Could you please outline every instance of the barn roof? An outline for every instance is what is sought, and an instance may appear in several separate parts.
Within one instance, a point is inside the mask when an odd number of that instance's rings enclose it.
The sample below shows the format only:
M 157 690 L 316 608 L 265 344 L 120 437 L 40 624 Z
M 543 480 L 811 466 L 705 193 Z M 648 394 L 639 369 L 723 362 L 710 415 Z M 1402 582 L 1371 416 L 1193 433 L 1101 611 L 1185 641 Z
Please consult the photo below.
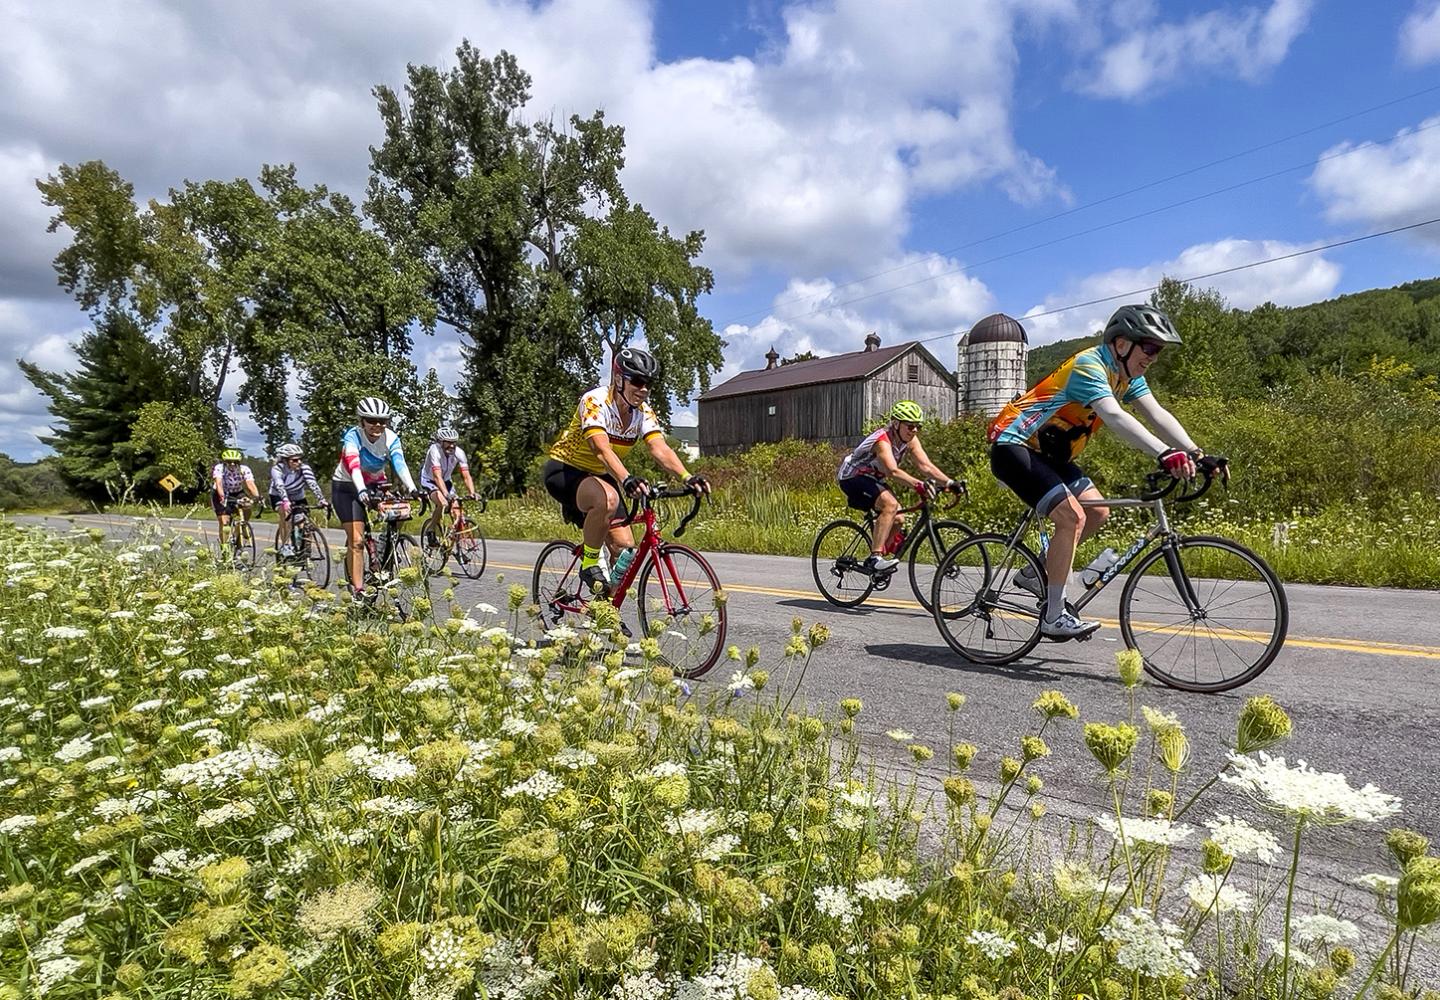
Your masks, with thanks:
M 923 355 L 930 365 L 944 376 L 951 385 L 955 384 L 954 375 L 940 363 L 930 351 L 916 340 L 892 346 L 859 351 L 793 363 L 772 368 L 743 372 L 714 387 L 700 397 L 700 402 L 761 392 L 770 392 L 817 384 L 858 380 L 874 374 L 908 352 L 915 351 Z

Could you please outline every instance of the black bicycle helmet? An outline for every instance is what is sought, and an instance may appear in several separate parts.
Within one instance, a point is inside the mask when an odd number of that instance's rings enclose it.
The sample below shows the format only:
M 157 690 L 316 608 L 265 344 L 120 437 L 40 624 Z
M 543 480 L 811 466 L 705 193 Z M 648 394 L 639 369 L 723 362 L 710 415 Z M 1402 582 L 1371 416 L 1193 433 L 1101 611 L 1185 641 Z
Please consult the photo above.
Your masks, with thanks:
M 613 366 L 616 373 L 626 378 L 639 378 L 652 382 L 657 379 L 659 372 L 659 364 L 652 354 L 642 349 L 627 347 L 622 349 L 615 355 Z
M 1123 336 L 1132 342 L 1148 341 L 1177 346 L 1182 345 L 1182 339 L 1171 320 L 1162 311 L 1144 304 L 1124 305 L 1114 313 L 1106 325 L 1103 335 L 1103 343 L 1111 346 L 1117 337 Z

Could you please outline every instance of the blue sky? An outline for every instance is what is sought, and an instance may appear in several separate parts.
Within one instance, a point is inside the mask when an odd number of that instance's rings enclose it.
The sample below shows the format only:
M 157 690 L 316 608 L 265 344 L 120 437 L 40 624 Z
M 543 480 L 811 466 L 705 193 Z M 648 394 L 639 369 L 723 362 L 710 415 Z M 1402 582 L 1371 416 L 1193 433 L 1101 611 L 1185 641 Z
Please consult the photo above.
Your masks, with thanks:
M 1371 5 L 1323 0 L 1003 0 L 651 3 L 634 0 L 430 0 L 401 6 L 370 0 L 338 5 L 136 2 L 113 8 L 63 0 L 45 5 L 10 3 L 0 50 L 0 344 L 47 367 L 67 368 L 86 320 L 55 286 L 49 263 L 65 234 L 49 235 L 33 181 L 62 163 L 101 157 L 132 180 L 147 198 L 185 179 L 255 175 L 261 162 L 297 162 L 303 180 L 360 192 L 378 125 L 369 86 L 402 83 L 405 62 L 446 63 L 462 35 L 487 52 L 510 48 L 534 78 L 532 115 L 561 117 L 602 108 L 628 131 L 626 190 L 674 230 L 704 229 L 717 288 L 702 309 L 729 341 L 722 378 L 762 363 L 765 350 L 852 351 L 872 328 L 888 343 L 923 337 L 947 360 L 956 334 L 997 308 L 1021 317 L 1179 276 L 1207 272 L 1440 215 L 1440 88 L 1440 61 L 1440 0 Z M 1295 304 L 1440 273 L 1440 225 L 1237 273 L 1212 282 L 1236 305 Z M 48 421 L 43 403 L 5 357 L 0 360 L 0 451 L 31 458 Z M 1035 343 L 1092 331 L 1114 304 L 1026 320 Z M 458 343 L 445 333 L 417 345 L 416 362 L 458 376 Z M 1088 209 L 1086 204 L 1307 129 L 1309 134 Z M 1085 236 L 1082 231 L 1298 165 L 1282 175 Z M 241 443 L 259 446 L 248 423 Z

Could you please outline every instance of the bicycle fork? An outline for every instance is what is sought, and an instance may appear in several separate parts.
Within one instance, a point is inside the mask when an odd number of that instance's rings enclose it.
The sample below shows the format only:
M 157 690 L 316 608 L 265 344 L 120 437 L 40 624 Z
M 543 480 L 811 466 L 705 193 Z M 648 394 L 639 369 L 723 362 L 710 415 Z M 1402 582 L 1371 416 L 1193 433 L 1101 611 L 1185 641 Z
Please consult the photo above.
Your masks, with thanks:
M 1184 568 L 1179 555 L 1179 547 L 1173 538 L 1168 538 L 1162 542 L 1163 557 L 1172 582 L 1184 603 L 1192 619 L 1199 620 L 1205 618 L 1205 611 L 1201 605 L 1193 584 Z

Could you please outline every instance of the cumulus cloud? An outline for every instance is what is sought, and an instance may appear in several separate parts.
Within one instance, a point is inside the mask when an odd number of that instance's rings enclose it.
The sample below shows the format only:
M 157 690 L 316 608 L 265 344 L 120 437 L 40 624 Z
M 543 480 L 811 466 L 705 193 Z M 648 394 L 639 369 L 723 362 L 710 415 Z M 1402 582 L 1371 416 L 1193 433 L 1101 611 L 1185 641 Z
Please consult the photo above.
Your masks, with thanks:
M 1403 22 L 1399 38 L 1399 49 L 1403 60 L 1410 65 L 1423 65 L 1440 59 L 1440 0 L 1419 0 Z
M 926 346 L 948 364 L 954 348 L 951 338 L 994 309 L 994 296 L 981 280 L 964 273 L 957 261 L 939 256 L 911 253 L 873 263 L 866 273 L 882 275 L 841 285 L 830 279 L 792 280 L 773 302 L 769 314 L 755 324 L 731 324 L 722 331 L 728 345 L 725 368 L 716 378 L 716 384 L 742 371 L 765 367 L 764 354 L 773 346 L 783 357 L 807 351 L 825 355 L 861 350 L 867 333 L 874 330 L 885 344 L 939 337 Z
M 1125 1 L 1112 10 L 1112 17 L 1123 32 L 1119 38 L 1103 46 L 1080 88 L 1098 96 L 1142 100 L 1181 80 L 1198 76 L 1236 76 L 1245 80 L 1256 80 L 1282 61 L 1309 21 L 1313 0 L 1272 0 L 1268 7 L 1252 6 L 1239 9 L 1219 9 L 1197 14 L 1179 22 L 1157 23 L 1154 4 Z
M 1422 121 L 1417 129 L 1401 130 L 1394 141 L 1362 149 L 1345 142 L 1325 152 L 1326 160 L 1318 165 L 1310 179 L 1311 187 L 1324 204 L 1326 217 L 1334 221 L 1359 222 L 1371 227 L 1394 227 L 1440 216 L 1440 115 Z M 1434 226 L 1415 231 L 1418 236 L 1433 241 L 1440 241 Z
M 77 363 L 74 346 L 88 327 L 79 324 L 72 311 L 62 306 L 42 305 L 23 300 L 0 299 L 0 343 L 7 347 L 0 357 L 0 451 L 20 459 L 32 458 L 44 451 L 37 436 L 49 433 L 50 418 L 46 399 L 32 386 L 13 362 L 19 360 L 31 361 L 47 371 L 71 371 Z
M 1110 314 L 1127 300 L 1119 299 L 1047 315 L 1038 315 L 1075 303 L 1107 298 L 1156 286 L 1164 276 L 1181 278 L 1218 271 L 1307 249 L 1306 245 L 1273 240 L 1226 239 L 1191 246 L 1172 259 L 1133 268 L 1120 268 L 1086 276 L 1047 296 L 1044 301 L 1027 310 L 1022 319 L 1032 343 L 1046 343 L 1061 339 L 1092 335 L 1102 329 Z M 1202 286 L 1217 289 L 1233 308 L 1250 308 L 1268 301 L 1280 305 L 1302 305 L 1332 296 L 1339 282 L 1342 268 L 1319 253 L 1243 270 L 1198 282 Z M 1135 293 L 1132 301 L 1145 301 L 1149 291 Z

